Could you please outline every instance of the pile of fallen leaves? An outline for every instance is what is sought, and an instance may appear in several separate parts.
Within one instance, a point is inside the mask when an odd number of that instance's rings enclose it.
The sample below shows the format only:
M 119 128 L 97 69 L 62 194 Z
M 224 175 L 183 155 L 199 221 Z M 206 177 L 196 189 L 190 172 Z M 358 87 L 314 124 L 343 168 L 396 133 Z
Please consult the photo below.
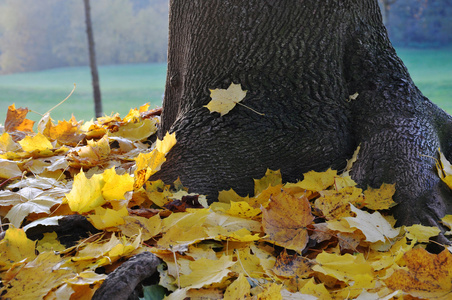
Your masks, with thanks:
M 153 142 L 159 121 L 159 110 L 148 110 L 148 105 L 132 110 L 123 119 L 116 115 L 100 118 L 93 122 L 61 121 L 55 124 L 46 113 L 33 132 L 33 122 L 26 119 L 27 109 L 16 109 L 13 104 L 9 108 L 0 142 L 0 214 L 3 229 L 0 244 L 1 299 L 90 299 L 108 275 L 129 258 L 143 252 L 152 252 L 164 262 L 158 268 L 160 280 L 158 284 L 143 287 L 144 299 L 199 299 L 361 299 L 452 299 L 452 256 L 447 248 L 439 254 L 430 254 L 424 249 L 430 238 L 439 234 L 439 228 L 417 225 L 394 228 L 395 221 L 387 212 L 393 205 L 394 186 L 385 184 L 378 189 L 360 190 L 346 172 L 340 175 L 333 171 L 307 173 L 301 182 L 283 183 L 279 171 L 268 170 L 264 177 L 255 181 L 254 196 L 241 197 L 232 190 L 219 192 L 218 202 L 208 205 L 204 195 L 190 194 L 180 181 L 169 183 L 147 180 L 165 161 L 165 156 L 176 142 L 174 134 Z M 37 228 L 56 226 L 59 220 L 69 215 L 84 215 L 97 231 L 71 246 L 64 245 L 56 232 L 46 232 L 37 240 L 28 239 L 29 232 Z M 452 224 L 452 216 L 446 216 L 442 221 L 447 225 Z M 444 159 L 443 166 L 450 167 Z

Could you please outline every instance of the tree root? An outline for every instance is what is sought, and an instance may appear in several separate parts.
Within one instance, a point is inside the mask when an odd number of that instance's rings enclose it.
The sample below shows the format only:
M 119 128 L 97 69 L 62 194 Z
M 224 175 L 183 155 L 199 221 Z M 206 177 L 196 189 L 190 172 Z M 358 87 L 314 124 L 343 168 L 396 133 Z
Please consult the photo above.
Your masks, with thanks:
M 156 271 L 158 266 L 161 262 L 155 255 L 149 252 L 143 252 L 131 258 L 120 266 L 116 270 L 109 274 L 107 278 L 101 286 L 95 293 L 92 299 L 97 300 L 126 299 L 131 299 L 130 296 L 132 296 L 136 287 L 140 282 L 154 274 Z

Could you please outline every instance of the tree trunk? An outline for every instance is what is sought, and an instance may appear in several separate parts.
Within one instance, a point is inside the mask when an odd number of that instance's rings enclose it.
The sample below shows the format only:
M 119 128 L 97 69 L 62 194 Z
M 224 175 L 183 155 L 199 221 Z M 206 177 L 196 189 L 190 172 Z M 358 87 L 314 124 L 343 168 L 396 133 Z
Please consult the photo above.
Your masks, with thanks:
M 95 50 L 95 46 L 93 34 L 91 18 L 90 9 L 90 0 L 84 0 L 85 14 L 86 28 L 88 44 L 89 54 L 90 66 L 92 77 L 93 92 L 95 112 L 95 118 L 102 117 L 103 113 L 100 88 L 99 77 L 97 67 Z
M 153 179 L 161 178 L 169 184 L 178 177 L 192 191 L 206 194 L 214 201 L 218 191 L 232 188 L 240 194 L 245 195 L 253 191 L 253 178 L 261 178 L 267 169 L 281 169 L 284 181 L 302 180 L 302 174 L 310 170 L 323 171 L 330 167 L 341 170 L 359 144 L 361 149 L 352 171 L 353 178 L 363 187 L 378 187 L 383 183 L 396 183 L 396 216 L 402 224 L 420 223 L 435 226 L 446 212 L 452 212 L 452 196 L 434 170 L 438 147 L 451 158 L 451 118 L 422 95 L 412 81 L 407 70 L 391 45 L 383 24 L 377 0 L 328 0 L 320 1 L 298 0 L 171 0 L 169 42 L 168 70 L 160 136 L 167 131 L 176 133 L 177 143 L 167 156 L 167 161 Z M 266 115 L 260 115 L 242 106 L 237 106 L 228 114 L 221 116 L 203 107 L 210 101 L 210 89 L 226 88 L 232 83 L 241 84 L 247 94 L 242 103 Z M 355 101 L 348 96 L 359 94 Z

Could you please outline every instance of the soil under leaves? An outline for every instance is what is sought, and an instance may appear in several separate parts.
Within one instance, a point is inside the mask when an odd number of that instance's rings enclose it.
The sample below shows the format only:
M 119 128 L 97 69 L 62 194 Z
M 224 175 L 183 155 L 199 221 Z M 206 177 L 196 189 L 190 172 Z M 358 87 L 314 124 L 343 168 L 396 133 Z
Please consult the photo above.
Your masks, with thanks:
M 168 183 L 147 180 L 165 161 L 165 156 L 178 139 L 173 135 L 168 135 L 161 141 L 155 141 L 160 110 L 148 110 L 148 105 L 132 110 L 123 118 L 117 115 L 100 118 L 93 122 L 80 122 L 74 119 L 54 123 L 48 114 L 42 118 L 34 133 L 32 121 L 26 119 L 27 109 L 16 109 L 13 104 L 9 108 L 0 141 L 0 212 L 2 228 L 0 247 L 1 299 L 90 299 L 109 274 L 136 255 L 147 252 L 157 256 L 162 262 L 157 269 L 158 274 L 141 282 L 137 288 L 143 299 L 197 299 L 202 297 L 214 299 L 450 299 L 452 295 L 452 256 L 446 246 L 440 254 L 430 254 L 424 249 L 430 239 L 441 232 L 438 228 L 418 225 L 394 228 L 395 221 L 388 212 L 393 205 L 394 186 L 386 183 L 378 189 L 360 190 L 346 172 L 340 175 L 334 170 L 306 173 L 302 182 L 283 183 L 279 171 L 268 170 L 263 178 L 255 180 L 255 194 L 245 197 L 238 196 L 233 190 L 219 192 L 218 202 L 208 205 L 205 196 L 194 194 L 179 181 Z M 449 164 L 441 157 L 438 174 L 447 182 Z M 452 216 L 446 216 L 443 222 L 449 226 L 452 222 Z

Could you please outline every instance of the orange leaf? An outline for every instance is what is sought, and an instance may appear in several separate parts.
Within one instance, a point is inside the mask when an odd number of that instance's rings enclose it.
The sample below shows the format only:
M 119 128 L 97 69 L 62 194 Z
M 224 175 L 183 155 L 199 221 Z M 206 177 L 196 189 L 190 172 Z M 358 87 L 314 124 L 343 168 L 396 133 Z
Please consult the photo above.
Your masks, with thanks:
M 35 122 L 25 118 L 28 112 L 28 108 L 20 108 L 16 109 L 14 104 L 8 107 L 7 116 L 5 122 L 5 131 L 9 132 L 18 131 L 29 132 L 33 132 L 33 126 Z
M 264 232 L 268 235 L 268 239 L 272 242 L 283 247 L 300 252 L 305 248 L 309 238 L 306 228 L 307 225 L 311 224 L 314 219 L 311 213 L 310 205 L 308 200 L 305 196 L 300 198 L 293 196 L 283 189 L 280 193 L 271 197 L 271 201 L 268 208 L 262 208 L 263 216 L 262 220 Z
M 406 269 L 397 269 L 385 282 L 388 287 L 394 290 L 401 290 L 415 297 L 430 299 L 451 299 L 452 295 L 452 254 L 446 249 L 437 255 L 428 253 L 427 251 L 421 248 L 417 248 L 404 254 L 403 258 L 406 263 Z

